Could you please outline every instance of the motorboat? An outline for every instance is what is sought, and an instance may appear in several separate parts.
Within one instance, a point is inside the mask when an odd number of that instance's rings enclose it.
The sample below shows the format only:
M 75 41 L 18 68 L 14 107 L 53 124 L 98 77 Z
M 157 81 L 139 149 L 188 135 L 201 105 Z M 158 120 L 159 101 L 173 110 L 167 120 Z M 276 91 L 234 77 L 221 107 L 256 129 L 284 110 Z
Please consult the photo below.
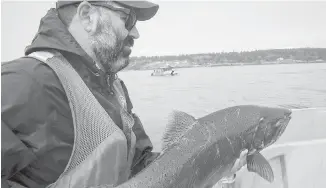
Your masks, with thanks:
M 173 67 L 169 66 L 167 67 L 163 67 L 155 69 L 153 71 L 151 74 L 151 76 L 174 76 L 180 74 L 174 70 Z

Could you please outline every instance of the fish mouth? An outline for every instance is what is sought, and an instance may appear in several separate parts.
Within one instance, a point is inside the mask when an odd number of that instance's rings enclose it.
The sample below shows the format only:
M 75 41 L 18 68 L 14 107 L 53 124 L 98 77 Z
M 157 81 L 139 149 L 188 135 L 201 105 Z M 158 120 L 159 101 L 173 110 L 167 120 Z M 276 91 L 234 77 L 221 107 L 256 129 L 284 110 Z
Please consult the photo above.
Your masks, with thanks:
M 284 132 L 292 117 L 291 118 L 291 114 L 290 114 L 284 118 L 279 120 L 276 125 L 277 126 L 279 126 L 279 128 L 277 132 L 276 133 L 276 139 L 278 139 Z
M 284 114 L 284 118 L 280 119 L 276 124 L 277 127 L 281 127 L 277 130 L 279 131 L 275 134 L 279 136 L 282 135 L 290 121 L 292 117 L 291 114 L 292 116 L 292 111 L 290 110 L 286 110 L 286 112 Z
M 281 136 L 284 132 L 288 125 L 292 117 L 291 114 L 293 113 L 290 111 L 288 112 L 286 112 L 283 118 L 279 119 L 275 124 L 274 126 L 277 127 L 276 133 L 275 131 L 273 138 L 271 143 L 270 141 L 270 143 L 265 145 L 266 146 L 261 146 L 264 147 L 264 148 L 269 146 L 277 141 Z
M 253 135 L 253 139 L 249 149 L 248 149 L 250 154 L 257 152 L 258 152 L 271 145 L 275 143 L 281 136 L 284 132 L 288 124 L 291 119 L 292 111 L 288 109 L 277 109 L 271 113 L 269 112 L 263 116 L 259 120 L 258 126 L 256 128 Z M 274 116 L 275 117 L 270 117 L 270 116 Z

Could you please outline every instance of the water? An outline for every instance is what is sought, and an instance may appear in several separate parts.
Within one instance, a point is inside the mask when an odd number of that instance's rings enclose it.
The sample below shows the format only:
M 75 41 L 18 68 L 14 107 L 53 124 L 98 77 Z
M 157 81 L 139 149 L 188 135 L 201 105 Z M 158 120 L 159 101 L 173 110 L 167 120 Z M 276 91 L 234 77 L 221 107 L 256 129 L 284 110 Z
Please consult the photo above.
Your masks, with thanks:
M 326 107 L 326 63 L 318 64 L 299 64 L 277 65 L 249 66 L 202 67 L 198 68 L 181 69 L 177 70 L 181 75 L 170 77 L 150 77 L 151 71 L 129 71 L 120 73 L 119 77 L 123 79 L 127 87 L 134 106 L 134 112 L 140 116 L 146 131 L 153 143 L 155 152 L 161 150 L 160 141 L 161 137 L 165 128 L 168 116 L 173 110 L 180 110 L 188 113 L 196 117 L 200 117 L 217 110 L 231 106 L 246 104 L 254 104 L 274 106 L 283 105 L 294 105 L 306 107 Z

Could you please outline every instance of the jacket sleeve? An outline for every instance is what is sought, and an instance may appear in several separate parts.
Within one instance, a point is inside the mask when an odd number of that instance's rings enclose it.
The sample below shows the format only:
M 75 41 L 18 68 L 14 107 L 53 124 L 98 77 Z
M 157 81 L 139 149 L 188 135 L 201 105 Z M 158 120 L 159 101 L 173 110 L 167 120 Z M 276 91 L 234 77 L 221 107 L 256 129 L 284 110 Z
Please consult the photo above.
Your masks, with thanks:
M 132 166 L 132 171 L 131 176 L 133 176 L 143 169 L 160 155 L 160 153 L 158 152 L 154 152 L 152 151 L 153 147 L 150 139 L 146 134 L 141 122 L 137 115 L 133 113 L 133 116 L 135 120 L 135 124 L 133 128 L 134 131 L 136 136 L 136 141 L 135 154 Z
M 126 96 L 127 106 L 129 113 L 131 113 L 134 118 L 135 122 L 134 127 L 133 125 L 133 130 L 136 136 L 136 140 L 135 155 L 133 161 L 132 168 L 131 177 L 135 175 L 149 164 L 159 156 L 161 154 L 158 152 L 153 152 L 153 146 L 151 141 L 149 137 L 146 133 L 143 127 L 142 123 L 140 119 L 136 114 L 132 112 L 133 105 L 132 104 L 129 96 L 128 91 L 123 81 L 121 79 L 121 84 Z
M 73 139 L 73 126 L 68 104 L 59 82 L 50 68 L 31 58 L 22 58 L 1 66 L 1 136 L 1 154 L 2 160 L 1 171 L 2 185 L 9 183 L 10 187 L 17 187 L 16 182 L 28 187 L 32 187 L 36 184 L 40 186 L 51 182 L 57 178 L 64 169 L 69 158 L 72 147 Z
M 23 169 L 36 159 L 35 155 L 31 148 L 26 145 L 29 142 L 23 142 L 19 137 L 22 124 L 19 123 L 19 119 L 23 114 L 21 109 L 24 109 L 24 104 L 30 100 L 31 95 L 31 88 L 29 88 L 31 81 L 23 74 L 16 73 L 2 72 L 1 79 L 1 89 L 2 87 L 1 96 L 1 138 L 1 171 L 2 187 L 7 187 L 18 187 L 11 184 L 8 179 L 12 177 L 16 173 Z M 8 182 L 12 185 L 9 186 Z
M 20 140 L 8 126 L 5 122 L 1 121 L 1 158 L 2 163 L 1 166 L 2 168 L 1 173 L 2 183 L 2 187 L 13 187 L 8 184 L 9 182 L 12 186 L 12 182 L 8 181 L 9 178 L 16 173 L 28 165 L 33 161 L 37 158 L 36 157 L 32 151 Z

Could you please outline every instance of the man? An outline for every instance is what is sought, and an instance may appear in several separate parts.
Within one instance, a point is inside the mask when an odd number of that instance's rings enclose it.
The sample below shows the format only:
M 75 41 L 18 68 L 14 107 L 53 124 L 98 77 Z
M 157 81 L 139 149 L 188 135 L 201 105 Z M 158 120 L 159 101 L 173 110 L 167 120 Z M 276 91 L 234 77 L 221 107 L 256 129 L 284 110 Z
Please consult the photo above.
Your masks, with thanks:
M 112 176 L 120 176 L 113 179 L 100 181 L 94 178 L 94 186 L 102 183 L 111 184 L 117 184 L 121 183 L 137 173 L 160 154 L 151 152 L 153 147 L 137 115 L 132 112 L 133 107 L 124 83 L 115 74 L 128 65 L 132 46 L 139 35 L 136 26 L 136 21 L 144 21 L 153 17 L 158 10 L 159 6 L 151 2 L 119 1 L 58 1 L 55 9 L 50 9 L 42 19 L 37 33 L 30 46 L 26 48 L 25 55 L 46 51 L 60 54 L 74 69 L 82 79 L 101 106 L 113 121 L 116 126 L 124 130 L 121 114 L 121 100 L 125 100 L 127 114 L 131 115 L 133 123 L 132 128 L 135 139 L 133 148 L 127 143 L 129 149 L 133 151 L 130 168 L 132 172 L 124 174 L 121 166 L 129 160 L 121 156 L 124 152 L 122 143 L 111 147 L 117 150 L 110 150 L 110 158 L 107 163 L 103 163 L 103 169 L 114 171 Z M 67 165 L 72 163 L 76 148 L 74 144 L 78 130 L 71 108 L 72 103 L 69 97 L 59 74 L 53 69 L 40 59 L 27 56 L 2 64 L 2 105 L 1 110 L 2 120 L 1 124 L 2 140 L 1 152 L 2 162 L 2 187 L 45 187 L 57 181 L 60 176 L 69 176 L 69 187 L 83 186 L 82 182 L 72 185 L 75 175 L 63 174 L 63 172 L 68 172 Z M 88 176 L 80 172 L 83 179 L 91 181 L 92 175 Z M 90 159 L 90 167 L 95 168 L 93 163 L 95 159 Z M 101 174 L 101 168 L 91 171 Z M 96 115 L 85 115 L 93 119 Z M 115 85 L 119 85 L 120 90 L 115 89 Z M 117 97 L 120 92 L 124 94 Z M 128 131 L 123 131 L 126 135 Z M 121 145 L 122 149 L 117 148 Z M 84 134 L 93 134 L 88 132 Z
M 41 20 L 39 29 L 31 45 L 26 48 L 24 57 L 2 64 L 2 120 L 1 124 L 2 144 L 1 148 L 2 166 L 2 187 L 46 187 L 50 185 L 54 187 L 94 187 L 102 185 L 118 185 L 128 180 L 155 159 L 160 154 L 152 152 L 152 144 L 136 114 L 131 111 L 133 107 L 124 83 L 117 77 L 117 73 L 128 65 L 132 46 L 139 35 L 136 26 L 136 21 L 144 21 L 153 17 L 158 10 L 159 6 L 150 2 L 120 1 L 58 1 L 55 9 L 50 9 Z

